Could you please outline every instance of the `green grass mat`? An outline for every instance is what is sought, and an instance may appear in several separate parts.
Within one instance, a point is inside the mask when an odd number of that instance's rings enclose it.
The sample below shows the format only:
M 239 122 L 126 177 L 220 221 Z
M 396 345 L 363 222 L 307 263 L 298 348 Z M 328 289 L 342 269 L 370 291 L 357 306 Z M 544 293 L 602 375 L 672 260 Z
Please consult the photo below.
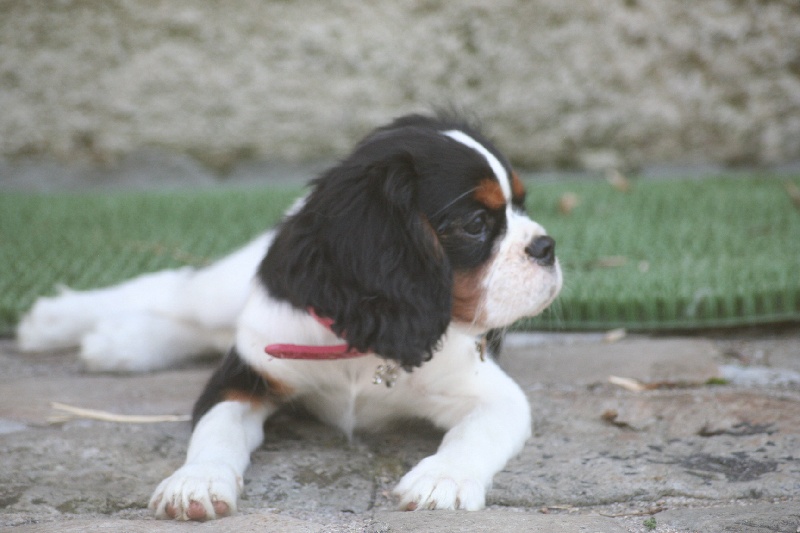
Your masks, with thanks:
M 621 192 L 602 182 L 529 184 L 529 213 L 556 237 L 566 282 L 561 297 L 542 317 L 518 323 L 519 328 L 567 330 L 624 327 L 634 330 L 657 330 L 750 325 L 800 320 L 800 212 L 786 192 L 786 180 L 771 178 L 635 181 L 630 192 Z M 275 222 L 300 189 L 284 187 L 271 189 L 95 194 L 0 194 L 0 333 L 10 334 L 18 318 L 38 295 L 52 294 L 57 283 L 81 289 L 112 284 L 142 272 L 187 265 L 200 266 L 246 241 Z M 559 210 L 559 199 L 566 193 L 576 194 L 579 203 L 567 216 Z

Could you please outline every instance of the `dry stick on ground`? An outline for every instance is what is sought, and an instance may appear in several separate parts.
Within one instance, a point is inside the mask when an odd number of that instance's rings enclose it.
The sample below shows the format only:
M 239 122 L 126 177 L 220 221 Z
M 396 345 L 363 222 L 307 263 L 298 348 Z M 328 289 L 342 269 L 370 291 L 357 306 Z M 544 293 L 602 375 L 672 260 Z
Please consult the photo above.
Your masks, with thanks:
M 81 408 L 68 405 L 57 402 L 52 402 L 51 407 L 56 410 L 65 412 L 65 414 L 48 418 L 49 422 L 63 422 L 75 418 L 84 418 L 103 421 L 122 423 L 139 424 L 170 422 L 184 422 L 190 420 L 190 415 L 126 415 L 111 413 L 106 411 Z

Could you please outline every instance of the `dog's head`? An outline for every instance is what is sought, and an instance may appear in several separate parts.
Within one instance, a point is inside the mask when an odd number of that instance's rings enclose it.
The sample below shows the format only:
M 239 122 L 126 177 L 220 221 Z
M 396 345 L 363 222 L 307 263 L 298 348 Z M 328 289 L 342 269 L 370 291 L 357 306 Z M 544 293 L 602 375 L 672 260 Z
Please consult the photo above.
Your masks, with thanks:
M 259 270 L 259 276 L 274 298 L 286 300 L 299 309 L 314 309 L 318 315 L 333 319 L 332 329 L 358 351 L 370 351 L 409 367 L 418 365 L 430 358 L 450 322 L 462 323 L 477 332 L 510 325 L 514 320 L 541 312 L 556 296 L 562 283 L 553 239 L 524 213 L 525 188 L 506 160 L 479 132 L 458 120 L 411 115 L 399 119 L 367 136 L 345 160 L 319 177 L 302 205 L 282 223 L 271 247 Z

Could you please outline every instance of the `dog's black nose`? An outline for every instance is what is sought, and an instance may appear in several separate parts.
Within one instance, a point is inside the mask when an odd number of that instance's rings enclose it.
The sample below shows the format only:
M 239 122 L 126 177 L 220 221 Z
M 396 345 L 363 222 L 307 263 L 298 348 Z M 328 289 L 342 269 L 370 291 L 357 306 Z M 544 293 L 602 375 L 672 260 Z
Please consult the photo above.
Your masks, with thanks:
M 533 239 L 529 245 L 525 249 L 526 253 L 538 263 L 543 266 L 552 266 L 555 261 L 555 240 L 548 236 L 540 236 Z

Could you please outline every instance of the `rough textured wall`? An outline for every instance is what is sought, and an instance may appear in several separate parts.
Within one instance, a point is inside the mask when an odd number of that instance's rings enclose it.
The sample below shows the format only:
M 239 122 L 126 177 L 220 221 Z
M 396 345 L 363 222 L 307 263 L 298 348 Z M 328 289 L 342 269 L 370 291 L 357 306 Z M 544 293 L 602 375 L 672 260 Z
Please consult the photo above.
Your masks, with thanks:
M 300 160 L 340 155 L 364 132 L 398 114 L 452 103 L 481 117 L 491 134 L 518 165 L 536 168 L 690 163 L 769 164 L 800 159 L 800 4 L 795 0 L 592 0 L 489 0 L 483 1 L 407 0 L 275 1 L 159 0 L 0 0 L 0 155 L 9 158 L 28 155 L 109 160 L 148 146 L 188 153 L 218 169 L 242 157 Z

